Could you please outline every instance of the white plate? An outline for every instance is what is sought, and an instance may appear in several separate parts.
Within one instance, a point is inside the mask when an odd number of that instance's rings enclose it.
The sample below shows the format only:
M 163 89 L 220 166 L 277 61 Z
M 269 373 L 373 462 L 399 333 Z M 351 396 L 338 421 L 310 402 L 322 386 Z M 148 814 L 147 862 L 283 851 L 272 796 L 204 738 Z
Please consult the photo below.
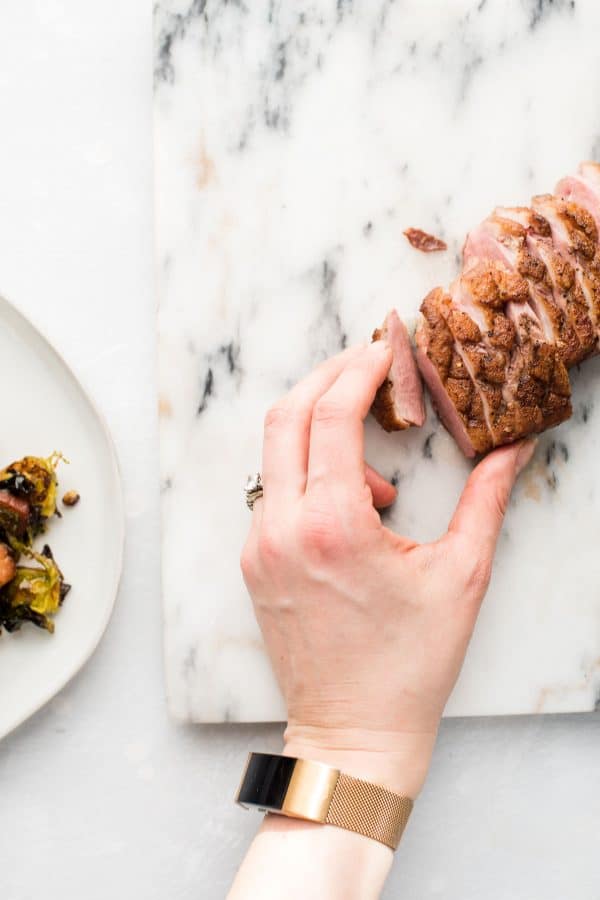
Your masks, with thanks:
M 0 635 L 0 738 L 8 733 L 53 697 L 91 656 L 106 628 L 115 600 L 121 570 L 124 527 L 122 492 L 115 453 L 107 428 L 70 369 L 34 327 L 4 299 L 0 298 L 0 356 L 3 381 L 0 424 L 0 468 L 23 455 L 47 456 L 54 450 L 61 450 L 71 463 L 58 465 L 59 499 L 67 489 L 76 489 L 82 497 L 76 507 L 66 508 L 58 501 L 63 518 L 52 518 L 46 535 L 36 540 L 36 546 L 48 542 L 66 579 L 73 586 L 56 618 L 54 635 L 27 624 L 17 633 Z

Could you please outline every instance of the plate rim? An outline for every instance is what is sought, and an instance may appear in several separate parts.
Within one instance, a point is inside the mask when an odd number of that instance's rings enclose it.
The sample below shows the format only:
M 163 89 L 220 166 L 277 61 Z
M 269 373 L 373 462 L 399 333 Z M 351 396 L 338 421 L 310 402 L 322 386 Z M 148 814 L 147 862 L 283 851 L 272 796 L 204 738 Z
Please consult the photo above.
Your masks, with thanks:
M 12 733 L 37 713 L 55 697 L 78 675 L 94 654 L 103 638 L 113 613 L 123 574 L 125 535 L 125 508 L 122 471 L 118 454 L 110 429 L 104 415 L 97 405 L 88 389 L 84 379 L 80 378 L 73 368 L 40 328 L 4 293 L 0 291 L 0 315 L 2 306 L 11 314 L 21 319 L 42 343 L 67 374 L 74 381 L 97 420 L 105 437 L 115 480 L 116 490 L 115 504 L 116 508 L 115 517 L 118 521 L 117 550 L 114 583 L 110 592 L 111 599 L 107 605 L 101 626 L 94 634 L 93 639 L 85 647 L 84 651 L 71 672 L 67 677 L 59 679 L 59 683 L 48 693 L 43 695 L 41 700 L 17 716 L 7 729 L 0 730 L 0 741 Z

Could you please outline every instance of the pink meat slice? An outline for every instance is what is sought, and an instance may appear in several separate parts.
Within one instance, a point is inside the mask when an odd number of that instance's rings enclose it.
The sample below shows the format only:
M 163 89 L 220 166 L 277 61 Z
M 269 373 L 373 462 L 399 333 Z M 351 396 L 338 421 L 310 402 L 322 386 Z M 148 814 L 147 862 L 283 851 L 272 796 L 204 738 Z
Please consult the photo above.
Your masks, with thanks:
M 551 229 L 547 221 L 528 207 L 498 207 L 493 214 L 497 219 L 514 221 L 523 228 L 525 233 L 526 262 L 522 268 L 533 271 L 532 259 L 542 270 L 536 273 L 538 279 L 536 295 L 538 302 L 536 310 L 548 340 L 555 339 L 565 365 L 572 366 L 588 356 L 595 345 L 594 329 L 587 313 L 587 305 L 578 285 L 573 268 L 555 251 L 551 238 Z
M 519 256 L 522 251 L 525 238 L 525 233 L 521 226 L 496 216 L 491 216 L 470 232 L 463 248 L 463 258 L 466 271 L 481 260 L 493 260 L 503 265 L 509 271 L 519 273 Z M 518 326 L 524 314 L 530 319 L 528 330 L 534 333 L 538 339 L 554 342 L 555 338 L 554 332 L 545 311 L 544 298 L 541 291 L 531 284 L 531 279 L 525 276 L 529 289 L 529 297 L 517 304 L 513 302 L 508 303 L 505 310 L 507 316 Z
M 480 396 L 466 368 L 446 319 L 450 306 L 450 297 L 439 287 L 429 293 L 421 305 L 421 319 L 416 330 L 417 362 L 422 375 L 432 397 L 433 404 L 442 422 L 467 457 L 487 451 L 493 447 L 493 441 L 484 420 Z
M 381 426 L 387 431 L 403 430 L 412 426 L 423 426 L 425 419 L 425 411 L 422 384 L 407 329 L 395 310 L 391 310 L 388 314 L 381 328 L 374 331 L 373 340 L 386 340 L 393 352 L 392 362 L 387 378 L 379 389 L 372 407 L 373 414 Z
M 482 261 L 475 256 L 453 289 L 452 298 L 455 311 L 449 315 L 448 321 L 468 360 L 471 374 L 482 395 L 487 423 L 496 445 L 539 431 L 562 420 L 570 414 L 568 375 L 555 346 L 544 340 L 538 322 L 529 305 L 529 289 L 526 279 L 497 261 Z
M 575 272 L 577 281 L 588 308 L 588 314 L 596 332 L 600 330 L 600 276 L 598 272 L 600 265 L 597 258 L 597 233 L 592 215 L 578 205 L 548 194 L 532 197 L 532 209 L 547 220 L 551 229 L 551 237 L 556 252 L 568 262 Z
M 584 177 L 578 175 L 576 176 L 568 176 L 560 180 L 556 186 L 555 191 L 555 195 L 588 210 L 593 217 L 597 227 L 600 231 L 600 185 L 596 188 L 594 184 L 594 180 L 590 181 Z
M 429 337 L 425 326 L 422 322 L 417 328 L 415 336 L 417 346 L 416 359 L 422 376 L 431 394 L 435 408 L 442 423 L 454 439 L 465 456 L 470 459 L 476 455 L 476 451 L 472 444 L 465 426 L 454 404 L 448 394 L 438 370 L 428 357 Z

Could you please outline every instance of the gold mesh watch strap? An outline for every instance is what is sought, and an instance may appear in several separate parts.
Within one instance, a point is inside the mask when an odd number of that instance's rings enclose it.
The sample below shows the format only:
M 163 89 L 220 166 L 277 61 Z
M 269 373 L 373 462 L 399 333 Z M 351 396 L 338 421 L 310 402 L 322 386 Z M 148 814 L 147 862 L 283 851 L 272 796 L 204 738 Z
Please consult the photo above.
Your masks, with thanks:
M 237 802 L 247 808 L 257 808 L 261 811 L 339 827 L 373 839 L 395 850 L 399 842 L 413 807 L 413 801 L 381 786 L 344 774 L 337 769 L 320 762 L 273 754 L 250 753 L 237 795 Z
M 371 838 L 380 842 L 395 850 L 397 847 L 413 807 L 412 800 L 394 793 L 383 787 L 340 773 L 330 803 L 325 822 Z

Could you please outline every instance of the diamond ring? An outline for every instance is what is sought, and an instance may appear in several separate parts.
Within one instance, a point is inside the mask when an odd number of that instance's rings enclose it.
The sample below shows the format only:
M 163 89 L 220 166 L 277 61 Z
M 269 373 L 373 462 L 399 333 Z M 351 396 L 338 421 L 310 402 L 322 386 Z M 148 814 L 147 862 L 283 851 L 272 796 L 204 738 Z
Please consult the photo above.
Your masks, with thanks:
M 254 503 L 263 496 L 263 488 L 261 474 L 257 473 L 248 477 L 244 490 L 246 499 L 246 503 L 249 509 L 253 511 Z

